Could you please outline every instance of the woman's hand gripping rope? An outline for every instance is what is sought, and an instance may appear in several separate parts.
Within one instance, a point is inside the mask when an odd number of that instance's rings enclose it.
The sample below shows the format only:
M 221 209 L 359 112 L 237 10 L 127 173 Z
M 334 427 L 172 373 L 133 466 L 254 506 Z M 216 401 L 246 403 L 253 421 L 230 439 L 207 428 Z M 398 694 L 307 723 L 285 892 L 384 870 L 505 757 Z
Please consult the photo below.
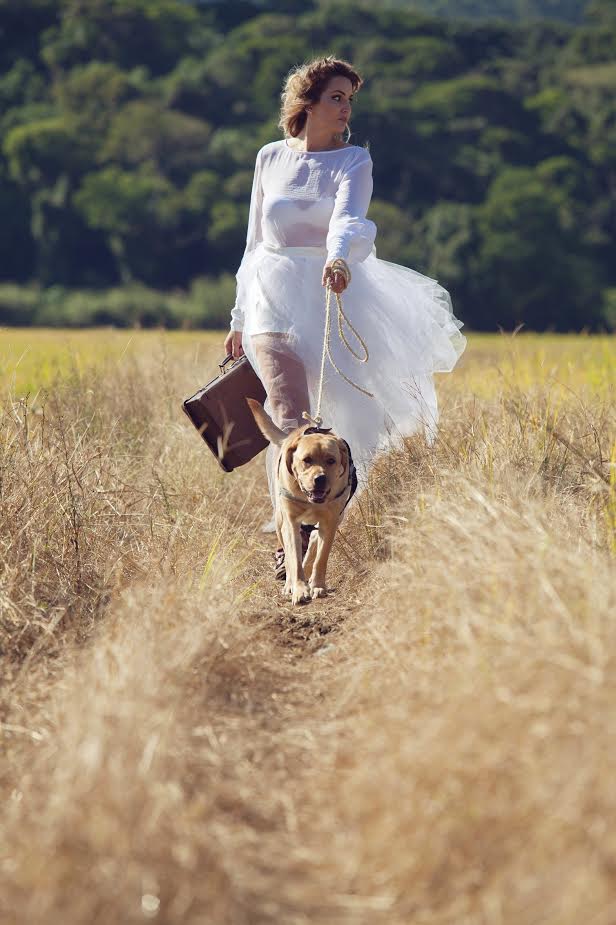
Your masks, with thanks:
M 326 263 L 322 276 L 322 286 L 330 285 L 333 292 L 339 294 L 345 290 L 350 282 L 351 277 L 350 270 L 346 262 L 341 258 L 336 258 Z
M 312 417 L 306 410 L 302 414 L 303 418 L 312 422 L 315 426 L 320 427 L 322 423 L 321 408 L 326 358 L 330 360 L 331 365 L 342 378 L 355 389 L 368 397 L 374 398 L 372 393 L 355 383 L 338 367 L 331 354 L 331 293 L 334 291 L 337 305 L 337 317 L 338 333 L 341 341 L 354 358 L 363 364 L 369 360 L 369 352 L 365 342 L 344 312 L 340 296 L 340 292 L 347 288 L 351 280 L 351 272 L 346 262 L 341 258 L 336 258 L 325 266 L 323 276 L 323 283 L 326 287 L 326 301 L 325 326 L 317 400 L 316 416 Z M 364 355 L 362 356 L 355 351 L 348 341 L 343 328 L 343 322 L 348 327 L 361 347 Z M 342 277 L 343 285 L 335 283 L 336 277 Z

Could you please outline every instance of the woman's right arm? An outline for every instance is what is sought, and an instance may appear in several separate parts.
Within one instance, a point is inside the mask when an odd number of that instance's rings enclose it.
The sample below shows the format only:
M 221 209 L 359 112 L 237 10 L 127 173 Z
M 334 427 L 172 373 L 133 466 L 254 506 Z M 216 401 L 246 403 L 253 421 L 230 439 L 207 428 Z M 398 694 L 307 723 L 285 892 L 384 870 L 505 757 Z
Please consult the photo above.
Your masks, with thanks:
M 235 304 L 231 311 L 231 318 L 230 331 L 225 340 L 225 347 L 227 354 L 233 353 L 234 357 L 241 355 L 243 351 L 241 345 L 241 333 L 243 329 L 246 300 L 246 288 L 244 276 L 247 262 L 250 255 L 262 239 L 261 223 L 263 195 L 261 179 L 261 149 L 257 154 L 250 203 L 246 244 L 244 254 L 236 275 L 237 284 Z M 234 333 L 239 336 L 233 337 Z

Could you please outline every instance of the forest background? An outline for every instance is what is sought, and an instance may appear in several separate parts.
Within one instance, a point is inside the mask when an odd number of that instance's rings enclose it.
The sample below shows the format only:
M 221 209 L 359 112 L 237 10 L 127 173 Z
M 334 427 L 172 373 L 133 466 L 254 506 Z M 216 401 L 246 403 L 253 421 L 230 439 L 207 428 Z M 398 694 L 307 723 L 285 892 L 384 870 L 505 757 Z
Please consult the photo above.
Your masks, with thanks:
M 374 162 L 374 197 L 368 215 L 378 224 L 377 255 L 438 278 L 452 293 L 457 313 L 471 329 L 612 330 L 616 325 L 616 6 L 612 0 L 450 0 L 346 3 L 327 0 L 187 2 L 180 0 L 0 0 L 0 323 L 11 325 L 165 325 L 171 327 L 226 327 L 235 294 L 235 275 L 244 247 L 255 154 L 262 145 L 281 136 L 277 123 L 281 81 L 292 66 L 317 54 L 331 53 L 350 59 L 366 79 L 354 108 L 352 142 L 368 145 Z

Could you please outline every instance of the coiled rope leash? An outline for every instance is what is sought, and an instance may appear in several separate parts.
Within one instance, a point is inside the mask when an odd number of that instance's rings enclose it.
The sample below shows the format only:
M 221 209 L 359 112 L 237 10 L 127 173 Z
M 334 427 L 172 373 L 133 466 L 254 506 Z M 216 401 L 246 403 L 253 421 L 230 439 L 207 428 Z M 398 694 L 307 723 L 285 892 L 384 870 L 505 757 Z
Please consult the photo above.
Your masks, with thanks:
M 373 394 L 350 379 L 337 365 L 331 354 L 331 277 L 327 279 L 326 288 L 325 325 L 317 401 L 316 414 L 313 418 L 307 411 L 302 412 L 302 417 L 312 423 L 315 427 L 320 428 L 322 424 L 321 410 L 326 358 L 328 358 L 332 366 L 341 377 L 354 388 L 368 397 L 373 398 Z M 339 338 L 346 348 L 358 362 L 365 363 L 369 361 L 369 352 L 365 342 L 352 324 L 343 309 L 340 293 L 335 293 L 337 308 L 337 321 Z M 351 273 L 346 261 L 337 257 L 330 265 L 331 269 L 342 273 L 348 286 L 351 280 Z M 343 322 L 348 327 L 363 350 L 364 355 L 360 356 L 353 348 L 347 339 L 343 326 Z

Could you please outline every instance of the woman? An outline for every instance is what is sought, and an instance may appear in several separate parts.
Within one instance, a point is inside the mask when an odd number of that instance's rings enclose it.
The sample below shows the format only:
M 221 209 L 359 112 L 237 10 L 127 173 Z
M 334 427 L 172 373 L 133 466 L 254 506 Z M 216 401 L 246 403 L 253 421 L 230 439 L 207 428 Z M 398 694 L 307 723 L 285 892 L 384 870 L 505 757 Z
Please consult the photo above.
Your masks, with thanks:
M 303 424 L 302 411 L 315 413 L 324 329 L 325 307 L 324 287 L 329 280 L 333 293 L 343 293 L 344 310 L 366 343 L 370 359 L 361 366 L 339 341 L 335 320 L 332 329 L 332 356 L 338 368 L 364 391 L 357 390 L 327 364 L 321 415 L 325 424 L 350 443 L 361 483 L 376 452 L 405 436 L 421 430 L 432 440 L 437 422 L 437 405 L 432 373 L 452 370 L 466 343 L 459 331 L 461 323 L 454 318 L 448 293 L 434 281 L 408 268 L 377 259 L 374 244 L 377 226 L 365 216 L 372 196 L 372 161 L 367 149 L 348 143 L 352 102 L 363 81 L 349 63 L 330 56 L 295 68 L 285 80 L 279 124 L 285 138 L 265 145 L 257 154 L 250 208 L 246 249 L 237 274 L 237 296 L 224 349 L 238 359 L 244 352 L 262 380 L 268 397 L 265 407 L 278 426 L 287 431 Z M 270 490 L 275 447 L 269 447 L 266 460 Z

